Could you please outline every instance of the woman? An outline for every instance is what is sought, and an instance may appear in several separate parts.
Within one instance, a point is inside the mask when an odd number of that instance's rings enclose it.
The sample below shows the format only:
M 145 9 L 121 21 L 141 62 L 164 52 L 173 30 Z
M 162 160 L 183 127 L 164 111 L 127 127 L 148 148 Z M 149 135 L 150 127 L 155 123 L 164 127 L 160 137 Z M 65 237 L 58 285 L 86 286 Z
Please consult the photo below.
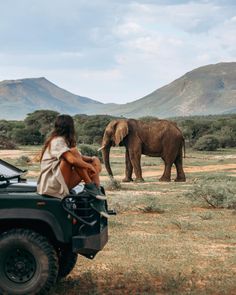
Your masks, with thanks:
M 39 176 L 37 189 L 38 193 L 62 198 L 70 193 L 68 192 L 83 180 L 88 188 L 92 189 L 94 193 L 99 194 L 99 188 L 100 184 L 99 175 L 101 171 L 101 165 L 99 159 L 96 157 L 92 157 L 82 156 L 76 147 L 75 131 L 73 118 L 68 115 L 59 115 L 56 119 L 54 129 L 46 141 L 41 154 L 41 171 Z

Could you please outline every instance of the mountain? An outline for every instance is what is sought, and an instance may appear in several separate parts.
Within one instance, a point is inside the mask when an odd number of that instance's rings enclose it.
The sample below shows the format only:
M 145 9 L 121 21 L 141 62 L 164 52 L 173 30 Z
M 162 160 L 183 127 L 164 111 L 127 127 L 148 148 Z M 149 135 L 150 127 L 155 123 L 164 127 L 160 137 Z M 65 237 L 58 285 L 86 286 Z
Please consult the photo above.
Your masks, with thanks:
M 0 103 L 1 109 L 0 118 L 9 119 L 24 119 L 28 113 L 32 112 L 38 109 L 49 109 L 57 111 L 61 113 L 67 113 L 72 115 L 80 113 L 91 114 L 97 108 L 102 107 L 103 104 L 97 101 L 84 97 L 73 94 L 57 86 L 44 78 L 28 78 L 30 79 L 12 80 L 7 80 L 0 82 Z
M 0 82 L 0 103 L 1 109 L 0 118 L 11 119 L 21 119 L 25 118 L 26 114 L 39 109 L 50 109 L 55 110 L 61 113 L 76 114 L 107 114 L 117 116 L 131 117 L 136 118 L 144 116 L 156 116 L 160 118 L 164 118 L 180 116 L 236 113 L 236 62 L 230 62 L 204 66 L 187 73 L 171 83 L 161 88 L 142 98 L 129 103 L 120 105 L 115 103 L 105 104 L 89 98 L 79 96 L 71 93 L 55 85 L 44 78 L 36 78 L 6 81 Z
M 221 114 L 225 114 L 236 113 L 236 65 L 235 61 L 230 63 L 219 63 L 217 64 L 204 66 L 187 73 L 183 76 L 169 84 L 136 101 L 122 105 L 116 106 L 109 109 L 109 113 L 113 115 L 121 115 L 125 117 L 129 117 L 156 116 L 160 118 L 163 118 L 179 116 L 198 115 Z

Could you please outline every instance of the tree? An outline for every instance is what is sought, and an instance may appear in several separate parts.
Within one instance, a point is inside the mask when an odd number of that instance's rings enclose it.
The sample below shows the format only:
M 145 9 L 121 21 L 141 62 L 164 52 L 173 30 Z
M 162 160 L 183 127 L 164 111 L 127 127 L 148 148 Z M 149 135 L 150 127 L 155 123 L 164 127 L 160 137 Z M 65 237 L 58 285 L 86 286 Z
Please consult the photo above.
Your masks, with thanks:
M 14 121 L 0 120 L 0 135 L 3 135 L 10 139 L 12 138 L 12 133 L 14 129 L 18 129 L 26 127 L 23 121 Z
M 157 117 L 151 116 L 143 116 L 145 117 L 140 117 L 139 120 L 149 123 L 149 122 L 161 120 Z
M 89 144 L 96 143 L 100 144 L 102 139 L 105 128 L 108 123 L 115 118 L 110 116 L 104 115 L 95 115 L 91 116 L 83 115 L 76 115 L 74 118 L 76 130 L 77 135 L 78 143 L 84 143 Z
M 33 129 L 36 131 L 40 132 L 41 135 L 43 139 L 48 135 L 49 131 L 51 131 L 54 125 L 55 120 L 56 118 L 59 114 L 58 112 L 50 110 L 38 110 L 34 112 L 27 115 L 26 119 L 24 121 L 27 129 L 28 128 L 32 128 L 33 131 Z
M 40 132 L 33 127 L 32 128 L 28 127 L 24 127 L 26 128 L 15 130 L 12 136 L 13 140 L 19 144 L 26 145 L 38 145 L 43 143 L 43 137 Z

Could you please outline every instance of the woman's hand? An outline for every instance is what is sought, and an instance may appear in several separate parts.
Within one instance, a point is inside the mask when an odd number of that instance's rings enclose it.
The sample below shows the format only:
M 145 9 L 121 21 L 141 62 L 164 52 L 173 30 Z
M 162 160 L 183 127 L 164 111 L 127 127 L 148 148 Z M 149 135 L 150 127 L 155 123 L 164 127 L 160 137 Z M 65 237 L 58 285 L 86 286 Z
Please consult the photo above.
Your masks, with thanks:
M 97 172 L 93 165 L 89 164 L 88 165 L 88 169 L 87 167 L 89 174 L 94 175 L 97 173 Z
M 90 157 L 91 156 L 86 156 L 82 155 L 83 162 L 84 161 L 88 163 L 92 163 L 93 162 L 95 157 L 94 156 Z

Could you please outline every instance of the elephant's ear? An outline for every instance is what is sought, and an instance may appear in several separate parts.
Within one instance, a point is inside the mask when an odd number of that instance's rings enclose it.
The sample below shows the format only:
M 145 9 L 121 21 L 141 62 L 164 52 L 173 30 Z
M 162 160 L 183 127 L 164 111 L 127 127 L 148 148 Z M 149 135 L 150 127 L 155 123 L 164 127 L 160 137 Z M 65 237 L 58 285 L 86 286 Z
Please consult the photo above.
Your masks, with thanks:
M 121 120 L 117 123 L 114 137 L 115 140 L 115 144 L 118 145 L 119 145 L 119 144 L 124 138 L 128 133 L 128 124 L 126 120 Z

